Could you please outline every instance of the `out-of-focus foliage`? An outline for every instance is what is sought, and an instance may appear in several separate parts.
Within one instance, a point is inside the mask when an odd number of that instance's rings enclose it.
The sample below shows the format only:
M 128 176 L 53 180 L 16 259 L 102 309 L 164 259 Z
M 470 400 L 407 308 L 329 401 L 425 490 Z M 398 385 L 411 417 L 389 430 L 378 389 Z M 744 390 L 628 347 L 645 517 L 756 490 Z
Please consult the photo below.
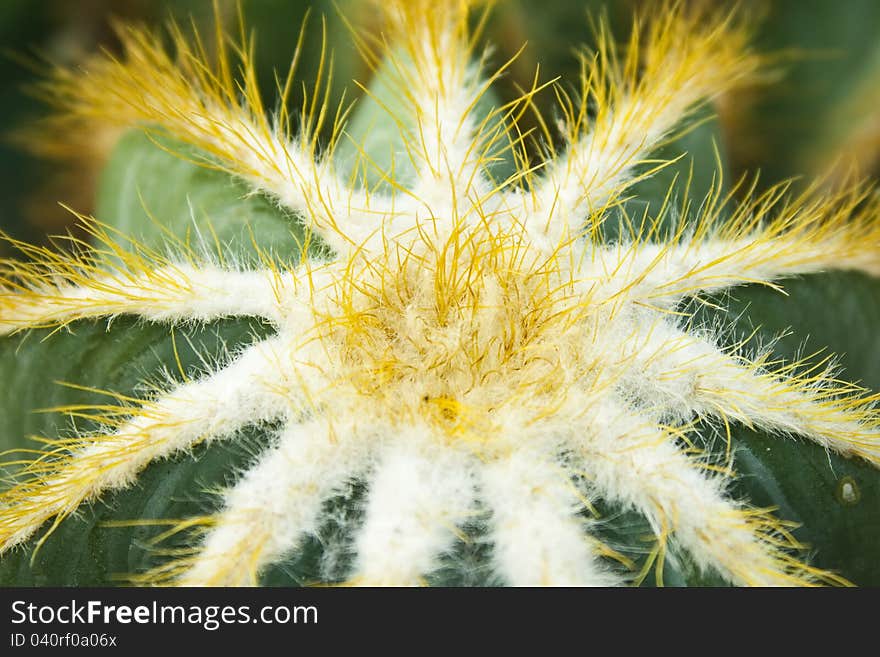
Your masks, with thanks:
M 756 40 L 763 50 L 776 53 L 780 78 L 725 100 L 719 105 L 731 175 L 761 169 L 764 185 L 792 176 L 830 173 L 841 177 L 851 163 L 864 173 L 877 175 L 880 156 L 880 4 L 872 0 L 852 0 L 844 4 L 827 0 L 747 0 L 744 6 L 757 26 Z M 39 103 L 21 89 L 41 74 L 20 61 L 22 57 L 39 58 L 70 65 L 81 61 L 99 48 L 117 48 L 111 24 L 115 19 L 159 25 L 170 17 L 203 24 L 211 20 L 212 4 L 203 0 L 85 0 L 75 3 L 64 0 L 4 0 L 0 5 L 0 36 L 9 55 L 0 61 L 0 122 L 7 137 L 44 111 Z M 498 62 L 513 55 L 525 40 L 528 45 L 500 86 L 502 94 L 529 83 L 539 62 L 543 78 L 577 79 L 577 47 L 591 40 L 590 16 L 606 13 L 617 30 L 626 29 L 634 9 L 649 17 L 658 4 L 643 0 L 506 0 L 498 3 L 487 29 Z M 346 30 L 345 22 L 368 24 L 370 15 L 359 0 L 244 0 L 240 3 L 248 26 L 258 34 L 258 69 L 268 94 L 272 94 L 273 69 L 286 66 L 293 54 L 295 35 L 306 12 L 311 9 L 310 38 L 299 69 L 305 81 L 313 78 L 319 62 L 323 16 L 334 56 L 334 98 L 358 96 L 353 78 L 367 83 L 369 76 Z M 104 162 L 80 162 L 74 167 L 43 162 L 6 140 L 0 143 L 0 228 L 18 237 L 39 241 L 43 235 L 63 229 L 72 217 L 56 204 L 61 200 L 82 211 L 93 210 L 97 173 Z M 217 0 L 224 19 L 233 27 L 237 12 L 235 0 Z M 549 90 L 536 101 L 545 109 L 551 107 L 555 96 Z M 101 159 L 101 152 L 87 154 L 90 159 Z
M 37 243 L 72 224 L 73 216 L 58 205 L 59 200 L 86 213 L 94 209 L 97 176 L 110 149 L 94 149 L 71 165 L 69 157 L 55 163 L 28 153 L 16 140 L 20 132 L 47 111 L 29 88 L 47 73 L 50 63 L 76 67 L 101 48 L 115 51 L 119 45 L 112 26 L 117 22 L 139 22 L 161 27 L 170 17 L 184 24 L 191 20 L 204 27 L 213 20 L 212 3 L 202 0 L 85 0 L 75 3 L 64 0 L 3 0 L 0 4 L 0 34 L 6 55 L 0 58 L 0 122 L 4 139 L 0 142 L 0 199 L 4 208 L 0 215 L 0 228 L 18 238 Z M 347 79 L 367 77 L 353 47 L 345 36 L 343 16 L 356 10 L 357 0 L 245 0 L 241 5 L 246 24 L 259 35 L 258 59 L 259 73 L 269 94 L 273 89 L 273 69 L 285 67 L 292 57 L 299 28 L 307 11 L 311 10 L 309 47 L 303 55 L 300 68 L 303 79 L 312 79 L 319 64 L 322 16 L 326 18 L 328 41 L 334 44 L 335 95 L 340 98 Z M 233 29 L 237 21 L 237 2 L 221 0 L 217 4 L 225 22 Z
M 755 5 L 766 13 L 757 43 L 764 49 L 781 53 L 785 74 L 779 82 L 760 91 L 747 118 L 740 127 L 741 160 L 749 168 L 759 167 L 773 180 L 794 175 L 822 175 L 831 167 L 841 170 L 854 160 L 867 173 L 875 173 L 880 149 L 880 16 L 880 4 L 872 0 L 854 0 L 844 3 L 827 0 L 775 0 Z

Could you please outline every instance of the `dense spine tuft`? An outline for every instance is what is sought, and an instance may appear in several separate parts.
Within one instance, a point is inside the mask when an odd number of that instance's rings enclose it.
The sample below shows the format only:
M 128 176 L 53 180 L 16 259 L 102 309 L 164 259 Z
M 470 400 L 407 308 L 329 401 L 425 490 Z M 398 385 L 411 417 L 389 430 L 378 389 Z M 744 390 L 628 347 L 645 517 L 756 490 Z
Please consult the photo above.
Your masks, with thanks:
M 440 568 L 467 526 L 485 519 L 493 574 L 512 585 L 609 585 L 633 580 L 624 557 L 598 539 L 592 501 L 601 498 L 642 514 L 654 535 L 653 559 L 661 563 L 670 546 L 731 583 L 754 585 L 844 583 L 840 577 L 805 564 L 787 523 L 729 494 L 730 455 L 706 455 L 692 437 L 704 422 L 740 422 L 785 436 L 796 435 L 880 466 L 880 425 L 875 394 L 837 381 L 829 367 L 780 363 L 720 346 L 720 336 L 692 327 L 682 301 L 751 282 L 777 287 L 780 278 L 837 268 L 880 274 L 880 224 L 876 191 L 860 184 L 832 193 L 817 185 L 794 197 L 785 185 L 757 194 L 742 183 L 728 193 L 719 182 L 705 199 L 671 200 L 628 226 L 615 242 L 602 241 L 601 225 L 643 172 L 650 156 L 700 106 L 760 73 L 763 60 L 748 47 L 749 34 L 735 12 L 689 14 L 679 5 L 665 5 L 649 23 L 637 23 L 623 52 L 602 27 L 595 52 L 584 54 L 578 98 L 558 89 L 565 146 L 554 152 L 548 127 L 546 162 L 528 165 L 515 121 L 541 86 L 487 113 L 479 109 L 507 64 L 489 75 L 468 18 L 479 1 L 394 1 L 378 3 L 387 31 L 357 38 L 368 64 L 387 72 L 393 104 L 376 99 L 396 127 L 414 180 L 383 169 L 361 150 L 359 166 L 377 169 L 383 186 L 341 175 L 332 155 L 344 134 L 346 112 L 328 107 L 329 73 L 323 73 L 299 111 L 301 130 L 291 131 L 294 62 L 280 86 L 281 108 L 267 113 L 257 87 L 250 42 L 231 44 L 221 31 L 214 65 L 201 43 L 172 28 L 173 55 L 163 49 L 159 35 L 123 28 L 124 57 L 96 59 L 81 73 L 58 71 L 47 92 L 62 107 L 61 126 L 102 120 L 170 136 L 201 154 L 198 163 L 226 171 L 299 216 L 309 231 L 332 248 L 332 257 L 293 264 L 262 252 L 258 268 L 234 267 L 176 243 L 160 255 L 88 218 L 82 220 L 93 241 L 64 253 L 10 241 L 26 258 L 0 262 L 0 336 L 125 314 L 173 326 L 232 317 L 261 317 L 275 331 L 200 378 L 175 385 L 149 399 L 116 398 L 113 405 L 55 409 L 90 420 L 101 429 L 53 441 L 22 465 L 0 498 L 0 551 L 9 551 L 43 529 L 42 541 L 83 503 L 132 484 L 145 466 L 206 441 L 235 440 L 247 425 L 278 427 L 269 446 L 224 491 L 216 514 L 174 522 L 167 536 L 193 532 L 192 545 L 135 581 L 189 585 L 249 585 L 319 532 L 326 504 L 357 481 L 366 482 L 363 519 L 349 530 L 354 554 L 346 581 L 355 584 L 419 585 Z M 492 175 L 493 162 L 509 150 L 520 169 L 501 181 Z M 329 124 L 332 142 L 321 150 L 317 135 Z

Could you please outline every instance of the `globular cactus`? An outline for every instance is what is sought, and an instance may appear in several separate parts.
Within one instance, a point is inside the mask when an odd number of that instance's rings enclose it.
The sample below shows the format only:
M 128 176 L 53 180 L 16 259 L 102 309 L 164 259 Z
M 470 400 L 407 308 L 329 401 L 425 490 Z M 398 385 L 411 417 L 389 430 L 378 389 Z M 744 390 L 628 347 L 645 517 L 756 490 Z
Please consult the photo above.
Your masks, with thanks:
M 509 65 L 493 65 L 472 27 L 485 9 L 465 0 L 385 0 L 381 33 L 352 32 L 376 76 L 352 114 L 329 105 L 324 73 L 293 112 L 293 73 L 279 78 L 280 106 L 270 112 L 257 86 L 250 43 L 230 46 L 221 34 L 214 64 L 194 37 L 174 31 L 174 57 L 147 31 L 126 31 L 124 57 L 93 62 L 82 75 L 59 71 L 49 88 L 63 111 L 55 124 L 72 130 L 107 122 L 127 130 L 106 170 L 96 219 L 80 217 L 89 238 L 58 250 L 15 243 L 23 257 L 2 262 L 0 366 L 6 375 L 3 407 L 13 449 L 0 502 L 0 574 L 4 583 L 71 584 L 126 582 L 193 585 L 349 583 L 395 585 L 425 584 L 602 585 L 633 583 L 774 585 L 876 583 L 880 442 L 876 396 L 848 380 L 832 358 L 796 351 L 808 336 L 834 347 L 871 342 L 879 319 L 880 203 L 872 186 L 782 185 L 728 184 L 713 159 L 688 173 L 674 152 L 707 104 L 764 74 L 766 61 L 749 45 L 749 24 L 736 14 L 656 5 L 620 47 L 601 24 L 576 88 L 557 86 L 559 122 L 539 115 L 533 135 L 519 129 L 539 93 L 552 93 L 539 78 L 514 101 L 496 101 L 491 88 Z M 39 432 L 43 444 L 28 448 L 19 439 Z

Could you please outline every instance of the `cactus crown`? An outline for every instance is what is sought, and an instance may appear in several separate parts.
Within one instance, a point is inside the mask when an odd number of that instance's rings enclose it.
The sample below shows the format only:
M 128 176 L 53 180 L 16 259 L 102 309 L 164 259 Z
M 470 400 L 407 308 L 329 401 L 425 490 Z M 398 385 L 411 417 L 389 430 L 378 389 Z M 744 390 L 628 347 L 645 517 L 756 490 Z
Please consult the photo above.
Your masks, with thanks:
M 179 521 L 169 532 L 200 528 L 191 548 L 143 577 L 143 581 L 188 584 L 248 584 L 317 530 L 324 503 L 359 478 L 367 482 L 363 520 L 353 531 L 354 553 L 350 582 L 411 585 L 423 581 L 469 522 L 485 519 L 495 573 L 507 584 L 614 584 L 632 579 L 625 558 L 596 536 L 592 501 L 599 497 L 639 511 L 650 523 L 658 557 L 672 544 L 700 567 L 738 584 L 800 584 L 843 581 L 802 561 L 786 523 L 726 492 L 732 464 L 728 433 L 719 450 L 706 430 L 733 421 L 804 437 L 834 451 L 880 464 L 880 433 L 872 396 L 836 380 L 832 369 L 773 363 L 770 352 L 723 345 L 720 333 L 694 321 L 689 300 L 736 286 L 840 267 L 878 273 L 878 203 L 865 185 L 832 194 L 818 185 L 794 197 L 784 185 L 759 193 L 738 185 L 741 203 L 718 182 L 706 199 L 672 198 L 639 218 L 620 213 L 621 202 L 634 184 L 669 163 L 649 159 L 696 108 L 759 73 L 763 62 L 748 46 L 748 32 L 733 13 L 691 13 L 670 4 L 644 25 L 637 24 L 623 52 L 601 29 L 596 51 L 585 53 L 578 95 L 558 89 L 565 147 L 544 140 L 542 162 L 534 164 L 516 122 L 542 88 L 537 82 L 518 99 L 486 109 L 489 88 L 506 67 L 488 75 L 468 19 L 476 3 L 462 0 L 377 1 L 387 30 L 381 37 L 358 36 L 359 48 L 389 86 L 379 104 L 400 146 L 387 167 L 345 132 L 346 112 L 328 107 L 328 81 L 321 76 L 295 118 L 288 102 L 295 68 L 279 85 L 282 102 L 270 115 L 257 88 L 250 45 L 217 34 L 219 53 L 212 66 L 202 44 L 173 29 L 175 56 L 166 53 L 158 36 L 134 28 L 124 32 L 125 58 L 96 60 L 84 73 L 58 72 L 48 88 L 63 110 L 55 120 L 68 131 L 96 121 L 143 128 L 176 143 L 203 166 L 222 169 L 299 216 L 308 230 L 301 254 L 260 253 L 260 267 L 246 267 L 181 242 L 162 252 L 124 238 L 94 219 L 81 217 L 94 242 L 70 254 L 17 243 L 28 259 L 2 262 L 0 332 L 6 334 L 125 314 L 174 325 L 233 317 L 260 317 L 274 330 L 200 378 L 170 385 L 145 401 L 116 394 L 113 405 L 62 410 L 87 414 L 103 428 L 52 441 L 16 474 L 17 481 L 0 496 L 0 550 L 11 550 L 52 521 L 42 540 L 82 503 L 131 484 L 145 466 L 206 441 L 231 440 L 248 425 L 271 426 L 275 438 L 223 493 L 218 513 Z M 330 124 L 331 142 L 320 149 L 318 135 Z M 496 164 L 506 158 L 517 165 L 508 176 Z M 609 221 L 623 226 L 613 240 L 605 232 Z M 355 155 L 343 163 L 336 153 L 345 147 Z

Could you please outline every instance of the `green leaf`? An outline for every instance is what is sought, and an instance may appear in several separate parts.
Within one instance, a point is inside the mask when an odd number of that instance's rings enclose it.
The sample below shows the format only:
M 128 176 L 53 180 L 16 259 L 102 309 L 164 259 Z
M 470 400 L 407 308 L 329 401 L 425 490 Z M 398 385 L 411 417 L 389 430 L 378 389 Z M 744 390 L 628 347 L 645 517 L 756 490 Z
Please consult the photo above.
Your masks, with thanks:
M 735 489 L 757 505 L 779 507 L 778 516 L 802 525 L 793 535 L 811 547 L 814 565 L 837 571 L 858 585 L 880 586 L 880 472 L 859 458 L 845 459 L 803 439 L 763 435 L 738 426 L 733 439 L 737 447 L 736 468 L 740 476 Z M 738 325 L 742 332 L 750 331 L 753 324 L 761 326 L 761 334 L 769 338 L 791 327 L 794 331 L 776 343 L 774 353 L 790 361 L 823 348 L 838 355 L 844 379 L 862 384 L 875 391 L 880 390 L 880 340 L 876 327 L 880 325 L 880 282 L 858 273 L 827 273 L 790 281 L 785 286 L 788 297 L 767 288 L 752 286 L 734 291 L 730 304 L 730 315 L 746 314 Z
M 301 221 L 261 194 L 253 194 L 246 184 L 220 171 L 209 169 L 196 163 L 200 156 L 192 149 L 160 136 L 148 136 L 139 130 L 124 135 L 116 147 L 102 176 L 98 193 L 96 217 L 124 234 L 160 251 L 172 240 L 179 240 L 195 248 L 216 252 L 215 234 L 224 252 L 247 262 L 256 261 L 255 243 L 264 251 L 276 254 L 282 260 L 295 262 L 300 254 L 304 233 Z
M 764 52 L 794 55 L 792 62 L 784 66 L 784 75 L 779 82 L 761 88 L 759 100 L 751 113 L 747 139 L 756 145 L 745 164 L 750 168 L 760 166 L 765 184 L 807 173 L 816 173 L 831 165 L 836 158 L 842 141 L 841 134 L 847 132 L 853 117 L 846 118 L 838 111 L 865 78 L 878 79 L 877 43 L 880 36 L 880 4 L 872 0 L 852 0 L 843 7 L 823 0 L 775 0 L 770 3 L 756 3 L 760 11 L 766 13 L 759 35 L 758 45 Z

